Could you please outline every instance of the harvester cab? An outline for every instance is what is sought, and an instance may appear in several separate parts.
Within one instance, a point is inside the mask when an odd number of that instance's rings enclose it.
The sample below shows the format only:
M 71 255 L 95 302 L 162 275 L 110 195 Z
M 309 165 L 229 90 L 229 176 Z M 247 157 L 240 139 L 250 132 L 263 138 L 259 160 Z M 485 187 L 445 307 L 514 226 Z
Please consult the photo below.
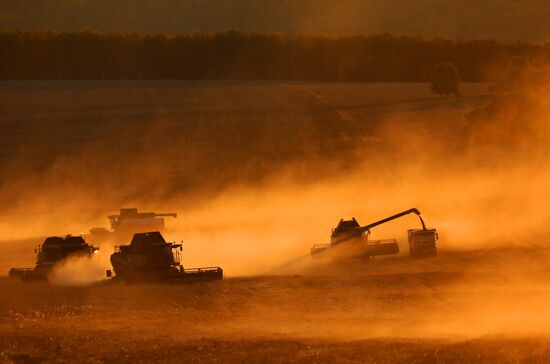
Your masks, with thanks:
M 166 213 L 144 212 L 139 212 L 137 208 L 121 208 L 119 214 L 108 215 L 111 230 L 104 228 L 92 228 L 89 235 L 90 239 L 95 242 L 117 241 L 118 242 L 127 241 L 131 239 L 133 234 L 152 231 L 159 231 L 161 232 L 165 230 L 165 217 L 177 218 L 177 213 Z
M 202 280 L 218 280 L 223 278 L 223 270 L 219 267 L 211 267 L 184 269 L 180 262 L 180 254 L 182 250 L 182 244 L 166 242 L 160 232 L 156 232 L 138 233 L 134 234 L 130 244 L 116 247 L 110 259 L 116 279 L 126 282 L 153 281 L 164 282 L 178 282 Z M 106 277 L 112 277 L 112 272 L 108 269 Z
M 413 229 L 409 230 L 409 249 L 411 256 L 422 256 L 435 255 L 437 251 L 435 242 L 438 237 L 435 229 L 426 229 L 425 223 L 420 215 L 420 211 L 415 208 L 413 208 L 364 226 L 360 226 L 356 219 L 346 220 L 341 219 L 337 226 L 332 231 L 330 244 L 315 244 L 311 249 L 311 255 L 315 258 L 330 257 L 338 259 L 369 259 L 376 256 L 399 254 L 399 245 L 395 239 L 369 240 L 370 229 L 412 213 L 416 214 L 419 218 L 422 225 L 422 229 Z
M 360 239 L 364 238 L 365 232 L 360 230 L 360 225 L 354 217 L 352 220 L 347 220 L 341 219 L 336 227 L 332 230 L 331 239 L 331 245 L 335 245 L 345 240 Z
M 42 245 L 35 249 L 36 259 L 36 266 L 33 268 L 12 268 L 8 275 L 13 278 L 19 278 L 25 281 L 47 280 L 47 277 L 53 267 L 66 259 L 70 256 L 90 256 L 99 249 L 87 243 L 81 235 L 76 236 L 68 235 L 64 238 L 60 237 L 50 237 L 46 238 Z

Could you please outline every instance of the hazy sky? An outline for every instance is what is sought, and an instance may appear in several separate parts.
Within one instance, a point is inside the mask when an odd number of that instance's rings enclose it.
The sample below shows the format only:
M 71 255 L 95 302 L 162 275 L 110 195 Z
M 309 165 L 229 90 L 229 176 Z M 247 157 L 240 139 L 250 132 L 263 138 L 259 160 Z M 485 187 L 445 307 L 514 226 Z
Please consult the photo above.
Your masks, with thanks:
M 124 31 L 146 33 L 184 33 L 198 31 L 251 30 L 263 31 L 343 34 L 373 32 L 385 32 L 468 38 L 477 37 L 487 37 L 503 39 L 521 39 L 548 40 L 550 36 L 550 0 L 319 0 L 112 0 L 0 0 L 0 29 L 31 29 Z

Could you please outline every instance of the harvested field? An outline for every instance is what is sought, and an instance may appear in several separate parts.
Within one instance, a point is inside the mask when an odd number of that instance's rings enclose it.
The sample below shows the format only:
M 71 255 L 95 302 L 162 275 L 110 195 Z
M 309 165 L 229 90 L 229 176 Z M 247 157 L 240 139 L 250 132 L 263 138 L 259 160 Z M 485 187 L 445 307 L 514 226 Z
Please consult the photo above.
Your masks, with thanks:
M 105 216 L 124 206 L 178 212 L 178 219 L 168 222 L 167 238 L 184 242 L 184 266 L 224 266 L 225 281 L 184 285 L 117 285 L 102 279 L 112 246 L 103 246 L 92 266 L 99 276 L 78 277 L 84 268 L 76 266 L 64 271 L 70 278 L 48 283 L 23 284 L 3 277 L 0 281 L 0 363 L 64 362 L 366 362 L 461 362 L 549 362 L 550 311 L 548 307 L 550 265 L 547 220 L 548 154 L 547 134 L 518 133 L 516 114 L 500 112 L 497 123 L 485 114 L 483 128 L 493 127 L 529 145 L 472 134 L 479 125 L 471 122 L 470 113 L 492 102 L 485 85 L 465 84 L 459 98 L 432 97 L 426 84 L 361 84 L 198 82 L 97 82 L 29 82 L 0 84 L 0 120 L 3 141 L 0 145 L 0 234 L 0 271 L 34 265 L 33 249 L 45 236 L 84 232 L 94 226 L 106 226 Z M 408 256 L 405 230 L 419 224 L 412 216 L 372 232 L 373 238 L 396 237 L 402 254 L 367 262 L 313 262 L 308 255 L 311 244 L 328 242 L 330 231 L 340 218 L 354 216 L 364 224 L 410 207 L 419 207 L 429 226 L 439 229 L 438 257 L 417 260 Z M 543 103 L 521 123 L 544 125 L 547 103 Z

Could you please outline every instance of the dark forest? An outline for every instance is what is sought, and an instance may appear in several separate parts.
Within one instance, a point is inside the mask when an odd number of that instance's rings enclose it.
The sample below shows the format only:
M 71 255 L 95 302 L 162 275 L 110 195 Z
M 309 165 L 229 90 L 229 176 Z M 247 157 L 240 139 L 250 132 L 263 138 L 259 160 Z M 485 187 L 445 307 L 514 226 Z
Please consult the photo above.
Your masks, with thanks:
M 423 82 L 428 80 L 432 66 L 439 62 L 453 62 L 457 67 L 464 82 L 491 81 L 513 56 L 527 56 L 533 65 L 545 64 L 550 56 L 550 45 L 530 42 L 505 42 L 487 39 L 471 40 L 460 40 L 379 34 L 350 36 L 294 35 L 247 32 L 198 33 L 185 35 L 143 35 L 124 33 L 26 31 L 24 32 L 0 32 L 0 80 L 131 79 L 252 80 L 340 81 L 375 82 Z

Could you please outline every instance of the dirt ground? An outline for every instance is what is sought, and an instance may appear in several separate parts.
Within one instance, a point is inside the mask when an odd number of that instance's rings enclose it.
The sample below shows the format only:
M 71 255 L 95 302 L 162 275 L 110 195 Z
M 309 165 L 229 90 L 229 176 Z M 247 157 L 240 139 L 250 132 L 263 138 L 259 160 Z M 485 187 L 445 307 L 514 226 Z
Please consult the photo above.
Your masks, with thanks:
M 235 278 L 204 284 L 170 285 L 122 285 L 104 282 L 85 287 L 63 287 L 41 283 L 25 284 L 7 279 L 0 280 L 2 295 L 0 302 L 0 359 L 5 363 L 64 362 L 235 362 L 378 362 L 382 363 L 405 362 L 426 363 L 449 362 L 526 362 L 543 363 L 550 360 L 549 337 L 550 311 L 547 306 L 550 292 L 546 283 L 550 275 L 550 249 L 533 247 L 528 249 L 504 249 L 446 253 L 434 258 L 419 260 L 403 257 L 380 259 L 372 262 L 312 263 L 307 268 L 293 269 L 295 274 Z

